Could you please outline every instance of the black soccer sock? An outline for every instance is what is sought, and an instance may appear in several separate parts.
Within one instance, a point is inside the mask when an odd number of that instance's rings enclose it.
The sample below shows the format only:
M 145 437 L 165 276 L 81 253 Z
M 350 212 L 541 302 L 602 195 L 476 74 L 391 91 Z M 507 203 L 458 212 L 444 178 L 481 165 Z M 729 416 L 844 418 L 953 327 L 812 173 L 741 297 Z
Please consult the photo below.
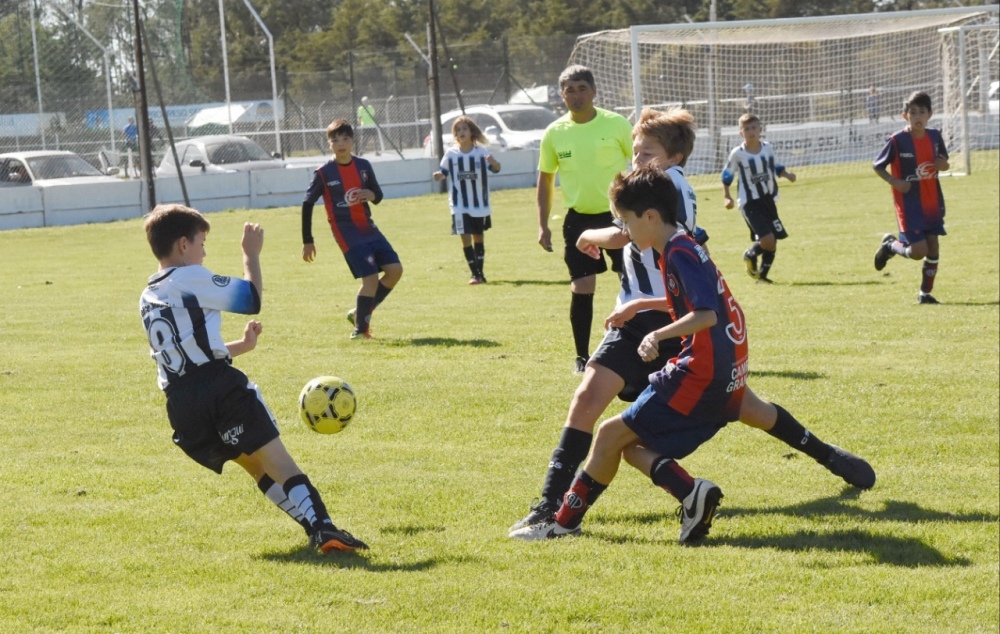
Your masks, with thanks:
M 607 485 L 599 483 L 585 472 L 581 470 L 566 493 L 563 503 L 555 518 L 557 523 L 564 528 L 575 528 L 579 526 L 587 510 L 595 503 L 602 492 L 606 489 Z
M 813 458 L 822 464 L 830 457 L 831 447 L 815 436 L 795 419 L 792 415 L 779 405 L 773 404 L 777 410 L 777 419 L 773 427 L 767 433 Z
M 483 242 L 474 242 L 474 248 L 477 274 L 481 278 L 485 277 L 484 276 L 485 247 Z
M 463 251 L 471 274 L 474 278 L 477 275 L 476 256 L 474 248 L 470 245 L 471 246 L 463 246 Z
M 762 249 L 761 256 L 761 264 L 759 270 L 759 276 L 763 278 L 767 278 L 768 273 L 774 261 L 776 253 L 775 251 L 767 251 Z
M 570 312 L 570 318 L 577 357 L 589 358 L 589 344 L 593 318 L 593 306 L 594 294 L 572 293 Z
M 279 508 L 302 526 L 308 534 L 311 527 L 309 522 L 294 503 L 289 499 L 282 486 L 277 484 L 271 477 L 266 474 L 256 483 L 258 487 L 263 494 Z
M 375 296 L 374 297 L 374 304 L 371 310 L 373 310 L 381 304 L 392 291 L 393 289 L 385 285 L 380 281 L 377 287 Z
M 304 516 L 313 530 L 324 524 L 332 524 L 330 517 L 319 493 L 311 483 L 308 477 L 303 473 L 290 478 L 284 483 L 283 488 L 290 501 L 296 505 L 299 510 Z
M 762 247 L 758 241 L 754 241 L 751 246 L 747 249 L 746 254 L 751 257 L 756 257 L 760 255 L 763 251 Z
M 573 480 L 576 472 L 580 465 L 587 458 L 593 438 L 592 434 L 569 427 L 564 427 L 558 444 L 552 454 L 541 495 L 543 503 L 558 506 Z
M 371 315 L 375 307 L 376 303 L 375 298 L 358 295 L 356 300 L 355 327 L 358 332 L 369 332 Z
M 679 465 L 674 459 L 662 457 L 653 462 L 649 474 L 653 483 L 665 490 L 678 500 L 682 502 L 694 490 L 694 481 L 690 474 Z
M 923 262 L 922 271 L 922 281 L 920 291 L 924 294 L 930 293 L 933 288 L 938 268 L 938 259 L 925 258 Z

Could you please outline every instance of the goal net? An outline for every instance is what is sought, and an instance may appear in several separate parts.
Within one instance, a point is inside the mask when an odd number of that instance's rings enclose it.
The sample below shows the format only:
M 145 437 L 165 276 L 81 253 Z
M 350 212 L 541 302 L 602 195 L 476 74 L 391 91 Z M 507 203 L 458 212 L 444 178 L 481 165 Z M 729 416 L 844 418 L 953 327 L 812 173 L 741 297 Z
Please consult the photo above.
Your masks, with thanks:
M 773 144 L 781 162 L 789 166 L 814 166 L 819 173 L 842 174 L 866 171 L 889 135 L 903 127 L 902 104 L 911 92 L 922 89 L 931 95 L 935 110 L 931 125 L 942 129 L 952 157 L 972 150 L 972 164 L 998 168 L 997 113 L 990 111 L 989 86 L 997 81 L 997 5 L 982 7 L 775 20 L 638 26 L 580 36 L 569 60 L 593 69 L 598 89 L 597 105 L 623 113 L 632 120 L 640 107 L 684 107 L 693 113 L 699 126 L 698 140 L 686 170 L 692 174 L 719 172 L 731 148 L 740 143 L 737 121 L 744 112 L 757 113 L 764 125 L 764 138 Z M 953 170 L 967 169 L 953 160 Z

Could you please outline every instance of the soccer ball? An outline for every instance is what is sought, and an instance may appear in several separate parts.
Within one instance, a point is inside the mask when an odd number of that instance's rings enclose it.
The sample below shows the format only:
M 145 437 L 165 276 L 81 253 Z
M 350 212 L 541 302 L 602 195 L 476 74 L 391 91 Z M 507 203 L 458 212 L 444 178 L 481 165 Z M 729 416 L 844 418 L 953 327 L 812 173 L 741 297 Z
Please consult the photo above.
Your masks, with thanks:
M 299 396 L 300 415 L 303 421 L 310 429 L 323 434 L 334 434 L 340 432 L 348 425 L 356 410 L 356 399 L 353 389 L 340 378 L 332 376 L 322 376 L 311 380 L 303 388 Z

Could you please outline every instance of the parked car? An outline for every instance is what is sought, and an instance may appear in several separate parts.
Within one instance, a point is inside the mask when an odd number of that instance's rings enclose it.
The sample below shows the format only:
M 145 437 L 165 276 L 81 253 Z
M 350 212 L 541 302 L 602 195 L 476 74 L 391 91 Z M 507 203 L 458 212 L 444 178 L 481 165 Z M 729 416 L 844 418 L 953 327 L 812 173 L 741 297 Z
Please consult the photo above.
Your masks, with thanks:
M 117 181 L 118 168 L 109 168 L 106 173 L 93 166 L 80 156 L 70 151 L 26 151 L 0 154 L 0 187 L 27 186 L 46 186 L 87 182 Z
M 270 154 L 255 142 L 244 136 L 214 135 L 210 136 L 195 137 L 177 142 L 175 145 L 182 172 L 186 176 L 207 173 L 223 173 L 285 168 L 286 164 L 281 158 L 280 154 Z M 168 177 L 178 175 L 173 154 L 168 148 L 155 172 L 157 177 Z
M 547 126 L 557 119 L 557 115 L 547 108 L 533 105 L 497 104 L 499 105 L 477 105 L 466 107 L 464 114 L 472 118 L 488 138 L 490 151 L 528 149 L 537 149 Z M 454 142 L 451 131 L 454 121 L 464 113 L 459 109 L 441 115 L 443 144 L 446 149 Z M 433 156 L 433 144 L 429 134 L 425 141 L 425 156 Z

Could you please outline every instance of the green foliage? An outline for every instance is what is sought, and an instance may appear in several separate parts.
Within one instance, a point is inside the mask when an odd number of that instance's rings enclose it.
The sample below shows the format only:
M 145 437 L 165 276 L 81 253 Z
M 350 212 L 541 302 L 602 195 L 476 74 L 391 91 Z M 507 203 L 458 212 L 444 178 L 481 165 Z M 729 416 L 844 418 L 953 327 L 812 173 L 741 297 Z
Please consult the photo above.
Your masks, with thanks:
M 4 443 L 0 531 L 5 553 L 0 568 L 0 632 L 126 632 L 742 632 L 969 633 L 997 631 L 1000 558 L 998 432 L 1000 417 L 1000 176 L 995 169 L 943 182 L 950 213 L 935 293 L 943 306 L 916 306 L 919 264 L 894 258 L 882 274 L 872 269 L 872 255 L 883 233 L 894 228 L 890 189 L 875 176 L 831 178 L 798 169 L 799 181 L 783 186 L 779 207 L 791 238 L 780 243 L 771 286 L 754 285 L 741 271 L 747 231 L 737 212 L 723 210 L 717 177 L 697 181 L 700 219 L 712 236 L 708 247 L 746 313 L 750 331 L 750 383 L 758 394 L 784 405 L 821 438 L 865 455 L 879 472 L 876 488 L 861 494 L 768 435 L 734 423 L 683 463 L 693 474 L 717 481 L 727 494 L 705 547 L 678 547 L 673 500 L 627 466 L 587 517 L 582 536 L 544 544 L 513 543 L 505 534 L 537 492 L 575 387 L 565 271 L 560 257 L 537 248 L 533 190 L 494 191 L 494 228 L 486 235 L 488 285 L 469 288 L 459 241 L 448 234 L 448 211 L 443 196 L 383 201 L 374 217 L 400 253 L 406 272 L 399 287 L 374 314 L 375 341 L 350 341 L 345 316 L 357 289 L 332 238 L 317 232 L 318 260 L 302 263 L 298 212 L 295 208 L 212 213 L 206 265 L 222 274 L 240 274 L 239 233 L 246 220 L 265 226 L 263 335 L 256 350 L 235 360 L 259 387 L 281 424 L 284 443 L 321 490 L 336 521 L 373 545 L 369 554 L 318 556 L 308 551 L 300 528 L 265 500 L 239 468 L 217 476 L 187 460 L 173 445 L 137 311 L 137 294 L 155 267 L 138 221 L 0 232 L 0 435 Z M 359 413 L 346 432 L 328 438 L 312 433 L 297 420 L 295 397 L 308 378 L 331 373 L 347 379 L 358 392 Z M 599 279 L 593 342 L 614 301 L 615 283 L 607 274 Z M 227 336 L 239 337 L 245 320 L 231 314 L 223 321 Z

